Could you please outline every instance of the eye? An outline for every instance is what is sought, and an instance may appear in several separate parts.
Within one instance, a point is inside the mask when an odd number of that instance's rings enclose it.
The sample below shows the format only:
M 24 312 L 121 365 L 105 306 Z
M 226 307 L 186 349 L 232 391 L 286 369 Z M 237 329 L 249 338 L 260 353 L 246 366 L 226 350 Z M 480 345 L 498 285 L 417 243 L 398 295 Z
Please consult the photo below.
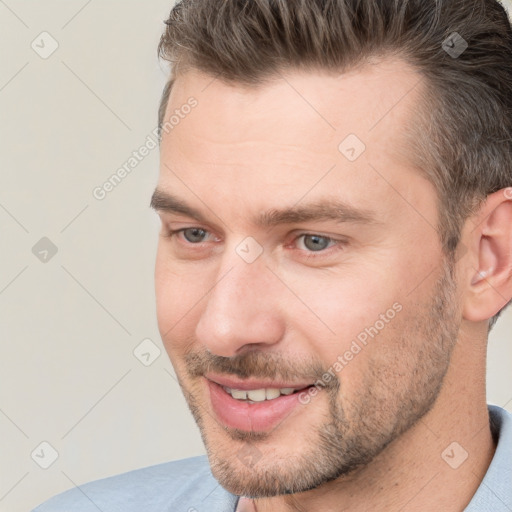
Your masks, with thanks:
M 205 237 L 210 233 L 206 230 L 198 227 L 189 227 L 176 230 L 171 230 L 166 233 L 166 236 L 171 237 L 177 236 L 181 235 L 186 243 L 193 244 L 199 244 L 205 241 Z
M 336 244 L 336 241 L 335 241 L 329 237 L 324 236 L 315 234 L 302 234 L 296 238 L 297 241 L 301 240 L 303 241 L 302 245 L 306 248 L 307 251 L 316 252 L 320 252 Z M 301 246 L 300 242 L 298 245 Z
M 193 243 L 198 243 L 202 242 L 204 238 L 207 233 L 207 231 L 200 228 L 187 228 L 182 230 L 183 236 L 188 242 Z
M 311 233 L 302 233 L 294 238 L 291 242 L 284 247 L 296 250 L 304 257 L 305 256 L 308 260 L 316 258 L 326 257 L 339 250 L 342 250 L 348 241 L 334 239 L 328 236 Z M 188 246 L 192 250 L 192 246 L 196 246 L 196 250 L 203 250 L 203 245 L 211 241 L 216 242 L 221 241 L 208 230 L 195 226 L 174 230 L 166 229 L 162 236 L 173 239 L 175 238 L 180 241 L 181 248 Z

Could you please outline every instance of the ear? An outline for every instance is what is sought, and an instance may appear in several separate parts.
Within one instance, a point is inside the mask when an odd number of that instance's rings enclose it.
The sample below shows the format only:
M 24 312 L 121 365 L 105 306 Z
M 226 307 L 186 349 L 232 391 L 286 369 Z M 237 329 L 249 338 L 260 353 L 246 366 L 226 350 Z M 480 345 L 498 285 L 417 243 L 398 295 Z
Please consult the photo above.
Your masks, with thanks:
M 471 255 L 471 264 L 466 275 L 466 293 L 463 310 L 463 317 L 469 321 L 478 322 L 490 319 L 504 307 L 512 298 L 512 188 L 507 188 L 489 195 L 477 214 L 472 219 L 474 228 L 467 234 L 467 246 Z

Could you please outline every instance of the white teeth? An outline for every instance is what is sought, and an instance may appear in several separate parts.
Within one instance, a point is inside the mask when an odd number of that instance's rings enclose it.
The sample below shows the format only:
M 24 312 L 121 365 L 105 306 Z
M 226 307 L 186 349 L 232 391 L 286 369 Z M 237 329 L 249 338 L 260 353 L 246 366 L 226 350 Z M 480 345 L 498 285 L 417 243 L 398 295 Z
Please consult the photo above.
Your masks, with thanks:
M 282 395 L 290 395 L 295 392 L 295 388 L 266 388 L 251 390 L 243 390 L 231 389 L 227 387 L 224 387 L 224 390 L 231 395 L 234 399 L 241 400 L 248 400 L 254 402 L 261 402 L 265 400 L 270 400 L 275 399 Z
M 256 390 L 251 390 L 247 391 L 247 398 L 252 401 L 256 402 L 260 402 L 265 400 L 266 398 L 266 393 L 265 389 L 258 389 Z
M 280 395 L 281 394 L 279 389 L 273 388 L 268 388 L 270 389 L 265 389 L 265 395 L 267 400 L 278 398 Z
M 243 390 L 236 390 L 234 389 L 230 391 L 233 398 L 243 400 L 247 399 L 247 391 Z

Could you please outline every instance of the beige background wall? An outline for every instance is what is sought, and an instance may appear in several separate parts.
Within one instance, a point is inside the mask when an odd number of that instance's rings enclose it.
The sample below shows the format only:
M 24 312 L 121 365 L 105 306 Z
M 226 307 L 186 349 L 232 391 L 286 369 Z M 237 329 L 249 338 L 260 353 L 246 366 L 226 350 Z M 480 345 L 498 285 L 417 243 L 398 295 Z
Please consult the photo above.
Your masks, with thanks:
M 102 201 L 95 198 L 92 191 L 102 184 L 142 146 L 156 126 L 156 110 L 165 75 L 156 58 L 156 45 L 172 0 L 134 1 L 122 0 L 56 1 L 0 0 L 0 347 L 0 512 L 25 512 L 48 497 L 75 484 L 140 467 L 204 452 L 195 424 L 189 414 L 158 337 L 153 290 L 153 269 L 158 221 L 147 205 L 158 175 L 157 150 L 152 150 Z M 508 311 L 491 336 L 489 365 L 489 401 L 512 409 L 512 311 Z M 150 352 L 152 364 L 146 367 L 132 352 L 145 339 L 141 352 Z

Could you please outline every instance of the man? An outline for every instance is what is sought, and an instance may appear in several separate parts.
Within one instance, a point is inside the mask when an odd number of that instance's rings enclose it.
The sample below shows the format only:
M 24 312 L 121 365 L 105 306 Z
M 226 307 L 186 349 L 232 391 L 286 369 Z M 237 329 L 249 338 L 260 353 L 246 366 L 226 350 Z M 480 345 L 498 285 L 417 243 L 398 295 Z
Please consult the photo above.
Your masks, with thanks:
M 497 407 L 485 405 L 485 362 L 488 331 L 512 296 L 512 46 L 512 30 L 504 9 L 495 0 L 251 0 L 184 0 L 173 8 L 159 50 L 174 66 L 160 106 L 161 172 L 151 204 L 162 220 L 155 275 L 158 321 L 162 338 L 209 455 L 155 466 L 81 486 L 39 507 L 37 511 L 275 511 L 512 511 L 512 415 Z

